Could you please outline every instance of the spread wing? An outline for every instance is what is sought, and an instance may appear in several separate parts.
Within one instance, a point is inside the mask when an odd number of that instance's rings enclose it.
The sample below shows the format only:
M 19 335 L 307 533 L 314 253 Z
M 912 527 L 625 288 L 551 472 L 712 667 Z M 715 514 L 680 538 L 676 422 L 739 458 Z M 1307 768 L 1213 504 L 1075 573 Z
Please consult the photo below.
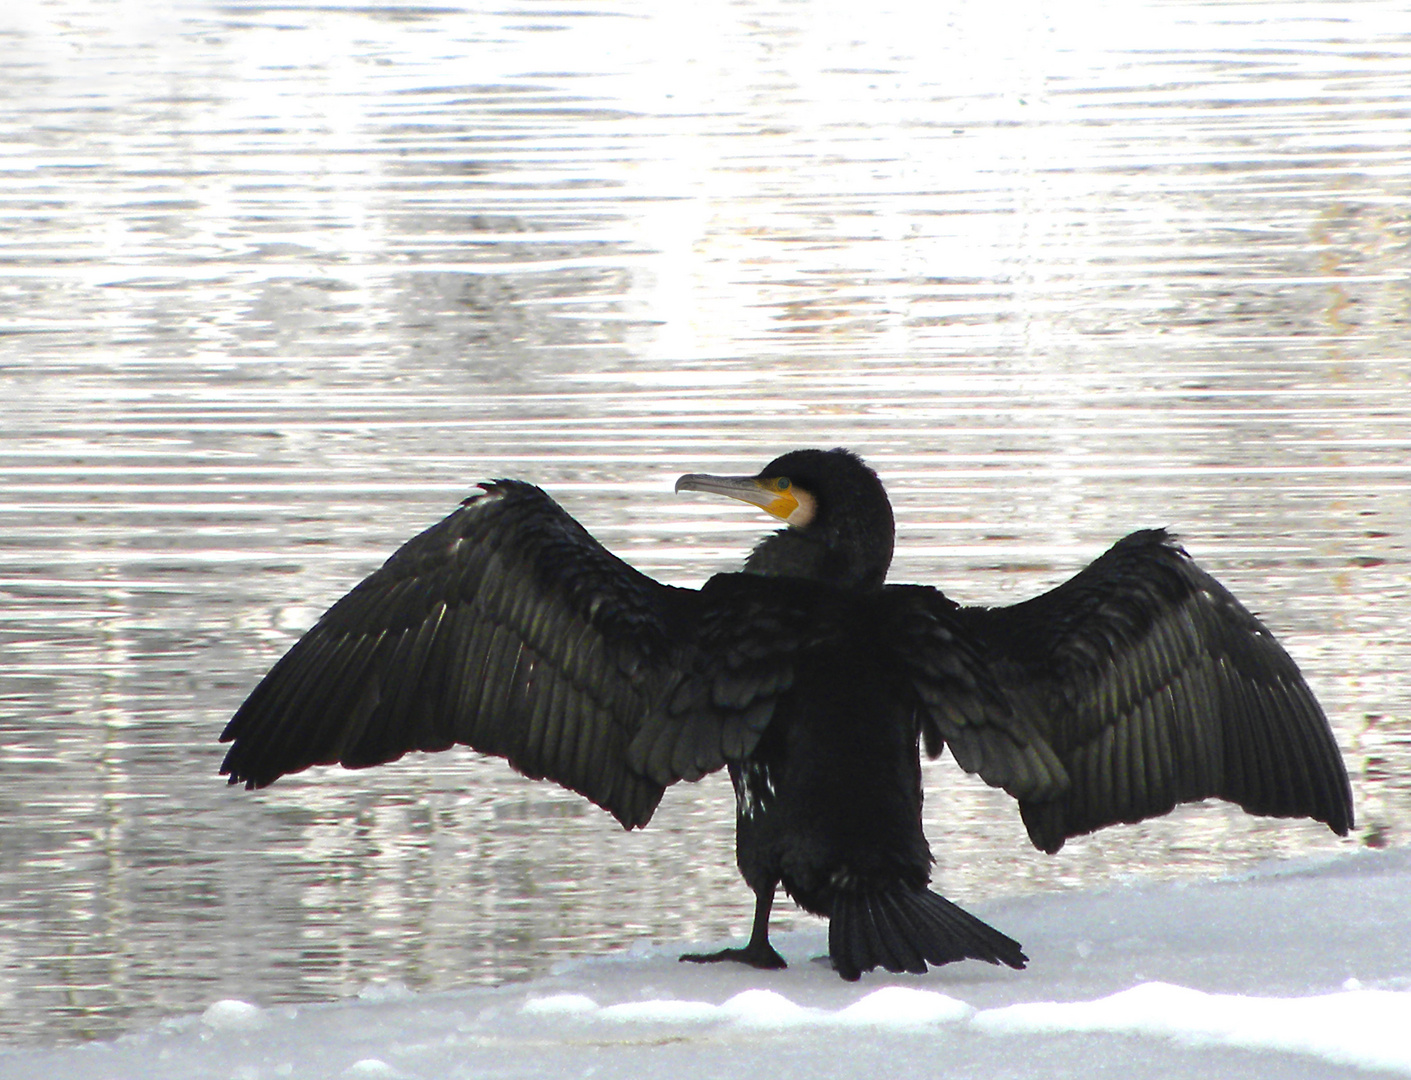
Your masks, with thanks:
M 1033 842 L 1044 851 L 1057 851 L 1067 839 L 1118 822 L 1133 822 L 1169 812 L 1177 803 L 1218 796 L 1260 815 L 1312 817 L 1344 836 L 1353 822 L 1350 787 L 1341 755 L 1322 711 L 1297 668 L 1269 631 L 1211 576 L 1202 571 L 1164 530 L 1134 532 L 1067 583 L 1033 600 L 1006 608 L 957 610 L 956 619 L 988 655 L 1017 710 L 1056 752 L 1071 781 L 1062 794 L 1020 796 L 1021 812 Z
M 232 743 L 220 771 L 254 788 L 311 765 L 339 763 L 352 769 L 391 761 L 412 750 L 436 751 L 458 743 L 504 758 L 529 777 L 551 779 L 605 807 L 628 828 L 648 822 L 667 784 L 723 764 L 720 719 L 712 710 L 667 724 L 663 742 L 681 737 L 683 727 L 702 743 L 715 736 L 714 756 L 703 751 L 682 770 L 669 763 L 646 774 L 629 763 L 628 747 L 668 687 L 679 684 L 694 652 L 681 642 L 676 623 L 689 619 L 695 593 L 659 584 L 611 555 L 538 487 L 514 481 L 495 481 L 438 524 L 406 543 L 384 565 L 333 606 L 266 675 L 230 721 L 221 738 Z

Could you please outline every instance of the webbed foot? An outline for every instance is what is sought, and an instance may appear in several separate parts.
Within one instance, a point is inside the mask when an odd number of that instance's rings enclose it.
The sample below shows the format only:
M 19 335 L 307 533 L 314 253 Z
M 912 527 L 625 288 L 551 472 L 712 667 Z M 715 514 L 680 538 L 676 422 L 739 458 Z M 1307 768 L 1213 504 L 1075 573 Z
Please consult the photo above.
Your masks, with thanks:
M 704 963 L 711 963 L 723 961 L 737 961 L 758 969 L 776 970 L 787 968 L 786 962 L 771 945 L 765 943 L 762 948 L 752 943 L 742 948 L 728 948 L 712 953 L 686 954 L 679 957 L 681 962 Z

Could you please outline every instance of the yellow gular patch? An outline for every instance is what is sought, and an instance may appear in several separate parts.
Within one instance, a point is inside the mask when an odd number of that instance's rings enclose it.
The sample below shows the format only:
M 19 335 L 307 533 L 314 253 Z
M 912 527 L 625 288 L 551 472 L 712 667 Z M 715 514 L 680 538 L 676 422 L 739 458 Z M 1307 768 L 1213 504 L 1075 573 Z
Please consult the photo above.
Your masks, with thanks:
M 811 522 L 816 511 L 816 503 L 809 493 L 795 486 L 786 478 L 770 478 L 757 481 L 762 490 L 774 496 L 772 500 L 762 506 L 766 511 L 794 526 L 800 527 L 805 526 Z
M 775 498 L 763 507 L 770 514 L 787 521 L 800 505 L 797 498 L 790 488 L 776 494 Z M 772 490 L 772 484 L 766 483 L 766 490 Z

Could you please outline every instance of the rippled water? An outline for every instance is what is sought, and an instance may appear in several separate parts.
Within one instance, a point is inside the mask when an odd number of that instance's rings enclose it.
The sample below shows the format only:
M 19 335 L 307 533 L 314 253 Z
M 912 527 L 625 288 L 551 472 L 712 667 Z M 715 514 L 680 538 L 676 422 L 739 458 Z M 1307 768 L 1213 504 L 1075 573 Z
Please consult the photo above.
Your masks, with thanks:
M 513 475 L 543 484 L 614 550 L 661 579 L 690 585 L 734 564 L 767 524 L 746 510 L 670 494 L 680 472 L 745 472 L 794 445 L 849 445 L 866 455 L 890 486 L 901 531 L 893 579 L 930 581 L 964 602 L 1008 602 L 1055 584 L 1134 526 L 1169 525 L 1282 636 L 1326 705 L 1355 778 L 1359 833 L 1343 843 L 1313 824 L 1259 821 L 1217 805 L 1074 842 L 1053 859 L 1030 850 L 1011 802 L 942 763 L 930 768 L 928 818 L 941 888 L 958 901 L 1156 875 L 1215 873 L 1272 856 L 1405 841 L 1411 826 L 1407 532 L 1411 517 L 1408 201 L 1411 197 L 1411 14 L 1378 2 L 991 4 L 730 3 L 465 6 L 53 1 L 0 15 L 0 876 L 0 1037 L 12 1042 L 104 1036 L 229 995 L 268 1002 L 336 998 L 382 978 L 427 988 L 528 976 L 567 956 L 744 932 L 751 899 L 733 871 L 733 803 L 721 777 L 671 790 L 649 830 L 629 835 L 581 800 L 459 751 L 361 773 L 317 769 L 253 795 L 221 784 L 215 734 L 265 669 L 333 599 L 487 476 Z

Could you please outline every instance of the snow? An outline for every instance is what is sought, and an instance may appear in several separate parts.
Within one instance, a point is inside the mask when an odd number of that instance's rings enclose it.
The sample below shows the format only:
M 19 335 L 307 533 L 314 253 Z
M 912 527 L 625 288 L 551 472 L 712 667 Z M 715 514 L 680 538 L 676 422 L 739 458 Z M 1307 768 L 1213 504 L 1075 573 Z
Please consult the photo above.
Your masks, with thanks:
M 1082 1032 L 1116 1032 L 1172 1038 L 1187 1043 L 1292 1051 L 1364 1068 L 1411 1072 L 1411 1029 L 1411 992 L 1353 989 L 1339 993 L 1298 998 L 1267 998 L 1225 994 L 1211 994 L 1153 981 L 1093 1002 L 1019 1004 L 978 1013 L 972 1022 L 980 1030 L 994 1034 Z
M 715 1006 L 708 1002 L 671 999 L 621 1003 L 600 1008 L 591 998 L 580 994 L 561 994 L 527 1001 L 521 1009 L 527 1015 L 560 1015 L 622 1022 L 671 1023 L 733 1023 L 744 1027 L 779 1028 L 831 1023 L 883 1027 L 911 1027 L 962 1019 L 975 1011 L 964 1003 L 940 993 L 890 985 L 874 991 L 842 1009 L 832 1010 L 802 1007 L 774 990 L 748 989 Z
M 197 1015 L 176 1017 L 113 1042 L 0 1052 L 0 1078 L 95 1080 L 371 1078 L 695 1077 L 874 1076 L 1027 1077 L 1097 1076 L 1305 1078 L 1411 1074 L 1411 848 L 1269 864 L 1249 874 L 1195 883 L 1135 884 L 1105 891 L 1033 896 L 972 908 L 1026 945 L 1031 967 L 1020 973 L 973 962 L 945 967 L 922 977 L 871 975 L 850 985 L 812 958 L 826 947 L 823 927 L 777 937 L 789 969 L 759 973 L 734 965 L 682 965 L 675 956 L 693 943 L 651 946 L 569 964 L 535 982 L 422 994 L 397 984 L 368 986 L 355 1000 L 298 1006 L 219 1000 Z
M 966 1019 L 975 1011 L 965 1003 L 942 993 L 897 986 L 891 986 L 874 991 L 835 1014 L 837 1021 L 865 1026 L 894 1027 L 920 1027 L 930 1024 Z
M 204 1011 L 201 1017 L 203 1024 L 215 1031 L 230 1031 L 253 1030 L 264 1026 L 265 1020 L 263 1012 L 257 1006 L 241 1001 L 228 999 L 215 1002 Z

